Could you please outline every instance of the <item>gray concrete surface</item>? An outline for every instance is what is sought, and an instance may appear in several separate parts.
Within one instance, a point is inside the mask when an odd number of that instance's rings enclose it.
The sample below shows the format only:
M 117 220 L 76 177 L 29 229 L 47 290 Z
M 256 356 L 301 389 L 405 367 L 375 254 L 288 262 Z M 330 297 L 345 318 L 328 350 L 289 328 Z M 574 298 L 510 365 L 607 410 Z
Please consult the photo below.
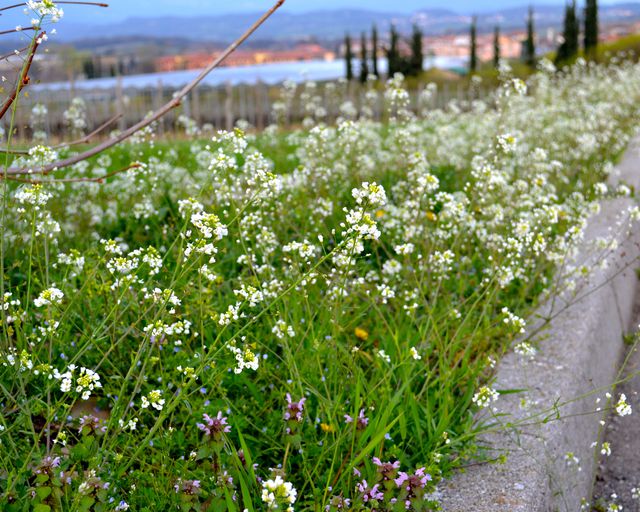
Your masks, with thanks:
M 495 389 L 527 389 L 526 394 L 502 395 L 497 403 L 498 412 L 507 414 L 503 421 L 517 422 L 558 403 L 571 401 L 559 409 L 560 420 L 552 410 L 547 414 L 549 421 L 511 428 L 507 425 L 496 433 L 484 436 L 482 440 L 492 446 L 495 455 L 505 450 L 510 454 L 505 465 L 485 464 L 472 467 L 441 485 L 442 504 L 444 512 L 546 512 L 555 511 L 578 512 L 583 498 L 590 498 L 596 466 L 592 444 L 598 437 L 600 415 L 595 414 L 595 396 L 586 396 L 597 390 L 603 395 L 615 378 L 617 367 L 624 349 L 623 336 L 630 326 L 638 280 L 634 271 L 640 252 L 637 236 L 627 239 L 620 233 L 620 246 L 605 269 L 595 267 L 589 281 L 585 283 L 579 302 L 569 301 L 568 293 L 560 296 L 553 306 L 541 307 L 539 316 L 545 317 L 571 303 L 570 307 L 554 318 L 539 345 L 540 350 L 534 361 L 527 361 L 511 352 L 499 363 Z M 585 239 L 585 244 L 611 233 L 619 213 L 634 203 L 629 199 L 622 198 L 603 203 L 600 212 L 590 220 Z M 640 136 L 632 141 L 617 169 L 618 176 L 612 177 L 612 184 L 621 179 L 637 188 L 640 183 Z M 519 405 L 524 395 L 534 406 L 525 411 Z M 579 462 L 569 463 L 564 456 L 571 451 Z

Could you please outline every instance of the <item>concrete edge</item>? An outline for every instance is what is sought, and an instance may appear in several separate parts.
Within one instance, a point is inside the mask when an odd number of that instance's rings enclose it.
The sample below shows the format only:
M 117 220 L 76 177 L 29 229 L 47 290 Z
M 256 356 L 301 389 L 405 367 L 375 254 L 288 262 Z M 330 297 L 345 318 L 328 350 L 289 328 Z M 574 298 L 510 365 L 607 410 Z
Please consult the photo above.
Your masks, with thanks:
M 582 498 L 590 499 L 591 487 L 597 466 L 592 443 L 597 439 L 602 415 L 596 413 L 596 395 L 586 396 L 598 389 L 601 397 L 614 381 L 624 347 L 623 336 L 630 326 L 638 281 L 633 263 L 640 258 L 639 234 L 635 233 L 630 239 L 618 234 L 620 246 L 606 268 L 597 268 L 585 286 L 590 287 L 588 295 L 554 318 L 539 345 L 540 351 L 532 362 L 511 352 L 499 362 L 495 389 L 528 389 L 526 394 L 503 395 L 498 402 L 498 413 L 507 413 L 511 421 L 528 417 L 538 408 L 548 408 L 558 401 L 576 400 L 562 408 L 560 420 L 517 429 L 504 428 L 498 433 L 484 436 L 482 441 L 509 455 L 506 464 L 486 464 L 471 467 L 440 485 L 442 507 L 445 512 L 517 512 L 580 511 Z M 585 234 L 585 247 L 599 238 L 609 235 L 618 215 L 634 202 L 630 199 L 620 198 L 603 203 L 599 213 L 591 218 Z M 623 181 L 638 188 L 640 184 L 640 136 L 636 136 L 630 143 L 610 182 Z M 524 395 L 533 406 L 526 411 L 520 405 Z M 565 458 L 570 451 L 576 459 Z

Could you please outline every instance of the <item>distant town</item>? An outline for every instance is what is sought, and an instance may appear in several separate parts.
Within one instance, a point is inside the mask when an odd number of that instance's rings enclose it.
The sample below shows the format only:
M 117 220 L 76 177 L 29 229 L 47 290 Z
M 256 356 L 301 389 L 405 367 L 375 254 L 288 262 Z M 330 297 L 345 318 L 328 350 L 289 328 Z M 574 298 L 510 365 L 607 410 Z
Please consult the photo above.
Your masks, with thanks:
M 50 54 L 37 56 L 35 72 L 39 82 L 74 81 L 86 79 L 200 69 L 226 46 L 221 42 L 180 38 L 160 38 L 143 35 L 137 36 L 118 35 L 107 39 L 89 39 L 53 44 Z M 294 39 L 284 40 L 266 39 L 253 41 L 251 45 L 235 52 L 223 63 L 226 68 L 288 62 L 333 61 L 345 58 L 344 38 L 311 36 L 304 40 Z M 505 21 L 505 17 L 498 15 L 481 20 L 478 31 L 476 53 L 480 62 L 493 59 L 495 44 L 494 27 L 500 26 L 499 42 L 502 58 L 513 59 L 523 56 L 523 44 L 527 36 L 525 21 Z M 412 23 L 421 25 L 424 34 L 423 49 L 425 58 L 436 57 L 465 57 L 469 56 L 470 38 L 468 28 L 463 24 L 472 18 L 456 18 L 454 28 L 431 32 L 429 28 L 434 21 L 427 16 L 418 14 L 411 19 Z M 636 12 L 628 12 L 618 9 L 607 15 L 611 18 L 601 22 L 599 38 L 603 42 L 610 42 L 627 35 L 640 32 L 640 18 Z M 536 27 L 535 46 L 538 56 L 555 50 L 562 39 L 561 20 L 546 18 Z M 380 22 L 380 36 L 377 45 L 377 55 L 382 59 L 389 45 L 389 25 L 397 20 L 390 20 L 386 27 Z M 358 31 L 353 31 L 352 52 L 357 56 L 360 52 Z M 409 41 L 402 37 L 399 43 L 400 52 L 409 53 Z M 407 36 L 410 25 L 406 22 L 400 22 L 402 36 Z M 9 58 L 1 64 L 9 68 L 14 65 Z M 371 41 L 367 40 L 368 52 L 372 52 Z

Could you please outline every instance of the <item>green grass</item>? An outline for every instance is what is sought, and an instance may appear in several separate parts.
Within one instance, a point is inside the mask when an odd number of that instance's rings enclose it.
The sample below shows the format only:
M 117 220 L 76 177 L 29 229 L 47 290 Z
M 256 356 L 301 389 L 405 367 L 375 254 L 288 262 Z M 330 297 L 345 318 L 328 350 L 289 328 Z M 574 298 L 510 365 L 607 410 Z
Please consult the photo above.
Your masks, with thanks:
M 393 510 L 391 498 L 409 499 L 414 511 L 436 507 L 428 495 L 442 477 L 482 454 L 476 435 L 491 426 L 490 408 L 478 415 L 492 384 L 493 364 L 520 335 L 520 323 L 506 312 L 526 318 L 545 295 L 556 290 L 552 278 L 578 240 L 580 226 L 599 197 L 594 188 L 625 145 L 637 122 L 638 71 L 628 68 L 626 82 L 614 82 L 616 70 L 535 79 L 530 97 L 516 94 L 512 84 L 504 85 L 495 109 L 431 113 L 423 120 L 403 115 L 387 125 L 364 120 L 285 134 L 271 130 L 249 138 L 238 131 L 224 140 L 155 141 L 124 145 L 87 165 L 57 172 L 58 177 L 99 176 L 139 160 L 146 168 L 113 177 L 105 183 L 45 183 L 42 188 L 3 182 L 7 200 L 2 286 L 5 293 L 0 343 L 0 496 L 3 510 L 112 510 L 123 499 L 135 510 L 266 510 L 262 483 L 280 475 L 297 490 L 296 510 L 336 510 L 340 499 L 349 498 L 358 511 L 373 506 L 356 487 L 364 480 L 384 490 L 377 510 Z M 373 457 L 401 464 L 391 473 L 425 471 L 432 479 L 409 496 L 381 472 Z M 83 401 L 79 366 L 98 372 L 101 384 Z M 222 412 L 231 430 L 207 436 L 197 424 Z M 294 403 L 306 398 L 299 421 L 285 418 L 288 393 Z M 65 297 L 39 307 L 44 289 L 60 288 Z M 200 218 L 182 202 L 190 197 L 215 217 Z M 238 363 L 232 346 L 248 364 L 257 356 L 258 368 L 235 373 Z M 76 363 L 69 391 L 59 376 Z M 238 306 L 238 319 L 221 322 L 229 306 Z M 83 415 L 96 415 L 95 424 L 79 425 Z M 32 203 L 45 191 L 52 196 L 37 207 Z M 47 457 L 58 457 L 55 470 L 47 466 Z M 384 186 L 386 202 L 379 197 L 379 188 L 362 182 Z M 163 263 L 156 274 L 147 258 Z M 220 236 L 207 237 L 208 228 L 220 230 Z

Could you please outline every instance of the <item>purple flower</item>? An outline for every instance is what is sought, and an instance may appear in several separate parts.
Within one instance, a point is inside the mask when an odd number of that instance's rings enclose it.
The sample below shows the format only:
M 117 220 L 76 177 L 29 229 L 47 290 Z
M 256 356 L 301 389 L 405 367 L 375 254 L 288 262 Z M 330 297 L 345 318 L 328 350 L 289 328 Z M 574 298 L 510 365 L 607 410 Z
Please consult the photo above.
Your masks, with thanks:
M 383 462 L 377 457 L 373 457 L 372 461 L 377 467 L 377 471 L 381 478 L 382 482 L 387 482 L 393 480 L 396 476 L 400 467 L 400 461 L 390 462 Z
M 54 474 L 53 469 L 58 468 L 61 462 L 61 458 L 57 457 L 45 456 L 42 460 L 39 466 L 34 469 L 34 473 L 39 474 L 45 474 L 51 476 Z
M 227 418 L 222 416 L 222 412 L 219 411 L 216 417 L 212 418 L 204 412 L 203 417 L 206 423 L 197 423 L 197 427 L 209 437 L 216 441 L 221 441 L 223 433 L 228 433 L 231 431 L 231 427 L 227 423 Z
M 363 430 L 367 427 L 369 420 L 364 414 L 364 409 L 361 409 L 358 416 L 355 421 L 357 430 Z M 354 419 L 345 413 L 344 417 L 347 424 L 353 423 Z
M 333 496 L 330 501 L 328 505 L 327 504 L 324 511 L 329 512 L 332 510 L 349 510 L 351 503 L 351 499 L 345 498 L 341 495 L 338 496 Z
M 361 483 L 357 484 L 356 489 L 361 495 L 364 502 L 367 503 L 374 500 L 376 501 L 380 501 L 384 499 L 384 495 L 379 489 L 379 484 L 375 484 L 373 487 L 369 488 L 367 481 L 363 480 Z
M 407 511 L 411 506 L 412 501 L 422 499 L 424 493 L 424 489 L 428 482 L 432 480 L 431 475 L 425 473 L 425 468 L 418 468 L 413 475 L 411 475 L 405 472 L 400 472 L 398 477 L 394 481 L 397 486 L 401 489 Z
M 287 404 L 284 416 L 285 421 L 294 421 L 299 423 L 303 421 L 304 404 L 306 400 L 304 397 L 297 402 L 293 402 L 290 394 L 288 392 L 286 396 Z
M 200 490 L 200 480 L 185 480 L 179 479 L 175 485 L 174 484 L 174 489 L 176 493 L 181 492 L 187 495 L 195 495 L 199 494 Z

